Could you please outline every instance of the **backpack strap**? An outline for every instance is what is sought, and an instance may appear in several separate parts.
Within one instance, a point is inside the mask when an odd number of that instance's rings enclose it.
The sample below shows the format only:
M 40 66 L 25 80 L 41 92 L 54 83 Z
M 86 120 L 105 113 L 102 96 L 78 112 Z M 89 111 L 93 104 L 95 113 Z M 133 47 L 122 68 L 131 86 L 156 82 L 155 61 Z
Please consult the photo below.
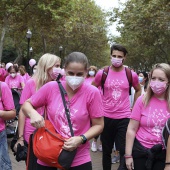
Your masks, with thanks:
M 101 81 L 101 87 L 103 91 L 103 95 L 104 93 L 104 85 L 109 71 L 109 66 L 105 67 L 104 67 L 102 76 Z
M 131 95 L 131 90 L 133 78 L 132 80 L 132 73 L 130 69 L 126 67 L 125 68 L 126 75 L 129 83 L 129 95 Z

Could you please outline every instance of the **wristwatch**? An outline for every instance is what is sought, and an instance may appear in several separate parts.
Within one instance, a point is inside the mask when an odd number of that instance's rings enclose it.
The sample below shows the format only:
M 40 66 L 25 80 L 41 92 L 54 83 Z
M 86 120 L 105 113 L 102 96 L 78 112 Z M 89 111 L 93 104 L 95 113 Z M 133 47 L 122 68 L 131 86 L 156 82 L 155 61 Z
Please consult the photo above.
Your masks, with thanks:
M 80 135 L 80 136 L 82 140 L 82 144 L 85 144 L 87 142 L 87 138 L 83 135 Z

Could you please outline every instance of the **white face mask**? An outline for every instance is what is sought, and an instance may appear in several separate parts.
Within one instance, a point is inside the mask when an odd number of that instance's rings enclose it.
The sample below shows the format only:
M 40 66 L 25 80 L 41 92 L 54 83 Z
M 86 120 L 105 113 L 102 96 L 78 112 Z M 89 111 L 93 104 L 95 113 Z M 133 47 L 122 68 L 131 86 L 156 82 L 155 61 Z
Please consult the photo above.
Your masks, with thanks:
M 96 75 L 95 74 L 95 71 L 89 71 L 89 75 L 92 76 Z
M 11 73 L 10 75 L 12 76 L 10 77 L 14 77 L 12 78 L 16 77 L 16 73 Z
M 66 76 L 66 81 L 70 87 L 74 90 L 75 90 L 82 85 L 84 81 L 84 77 L 70 76 Z

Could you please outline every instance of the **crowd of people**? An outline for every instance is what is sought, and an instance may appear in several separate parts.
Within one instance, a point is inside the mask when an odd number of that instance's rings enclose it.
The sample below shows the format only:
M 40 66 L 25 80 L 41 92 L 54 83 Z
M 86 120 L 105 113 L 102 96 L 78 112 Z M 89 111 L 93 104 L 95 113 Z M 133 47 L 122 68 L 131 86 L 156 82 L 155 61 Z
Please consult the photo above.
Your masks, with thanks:
M 57 132 L 67 139 L 64 143 L 63 148 L 68 151 L 78 150 L 69 170 L 92 170 L 92 164 L 90 156 L 90 148 L 92 152 L 102 151 L 102 162 L 103 170 L 111 170 L 112 163 L 120 162 L 117 170 L 170 170 L 170 152 L 164 145 L 162 135 L 162 130 L 166 122 L 170 116 L 170 89 L 169 85 L 170 79 L 170 66 L 165 63 L 156 64 L 148 73 L 142 71 L 136 72 L 124 65 L 125 60 L 128 60 L 128 51 L 121 45 L 115 44 L 111 46 L 110 57 L 111 66 L 106 66 L 98 70 L 96 66 L 89 66 L 87 56 L 80 52 L 72 52 L 65 59 L 64 70 L 61 66 L 61 59 L 57 56 L 49 53 L 42 55 L 37 63 L 34 59 L 30 60 L 31 74 L 29 75 L 23 65 L 19 66 L 15 63 L 0 64 L 0 92 L 1 99 L 0 106 L 0 155 L 5 159 L 0 159 L 0 164 L 3 170 L 13 169 L 12 168 L 8 153 L 6 132 L 5 131 L 5 121 L 14 118 L 16 115 L 12 94 L 10 89 L 15 89 L 21 93 L 20 102 L 21 108 L 19 113 L 18 124 L 18 139 L 13 150 L 17 150 L 18 144 L 22 145 L 29 145 L 29 141 L 30 135 L 38 128 L 45 127 L 44 114 L 46 111 L 48 119 L 52 124 Z M 64 88 L 66 92 L 65 100 L 70 111 L 70 116 L 71 122 L 75 136 L 71 136 L 60 91 L 58 84 L 55 80 L 59 80 Z M 36 158 L 33 152 L 32 153 L 36 170 L 55 170 L 58 168 L 52 167 Z M 170 148 L 170 140 L 167 147 Z M 111 156 L 114 151 L 114 157 Z M 99 137 L 100 141 L 96 142 Z

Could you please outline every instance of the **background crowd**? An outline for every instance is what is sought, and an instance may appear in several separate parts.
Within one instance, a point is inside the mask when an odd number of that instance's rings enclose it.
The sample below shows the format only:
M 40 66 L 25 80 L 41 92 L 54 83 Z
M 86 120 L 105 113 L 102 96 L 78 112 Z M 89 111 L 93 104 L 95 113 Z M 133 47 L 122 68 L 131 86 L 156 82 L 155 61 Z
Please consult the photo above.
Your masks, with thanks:
M 123 64 L 128 58 L 128 52 L 126 48 L 121 45 L 113 44 L 110 50 L 110 66 L 106 66 L 98 70 L 96 66 L 89 66 L 87 56 L 80 52 L 71 52 L 65 59 L 64 68 L 61 68 L 61 59 L 57 56 L 49 53 L 42 55 L 37 63 L 33 58 L 29 61 L 30 69 L 30 74 L 27 73 L 25 67 L 12 62 L 5 64 L 1 63 L 0 73 L 1 87 L 1 106 L 0 118 L 2 127 L 0 132 L 6 144 L 5 127 L 5 121 L 13 118 L 16 116 L 11 90 L 16 90 L 21 96 L 19 101 L 21 108 L 18 114 L 18 139 L 14 147 L 14 151 L 17 151 L 18 143 L 22 146 L 29 144 L 29 138 L 36 128 L 44 127 L 45 123 L 43 115 L 46 110 L 48 118 L 55 128 L 63 137 L 68 138 L 64 143 L 63 149 L 70 151 L 77 149 L 76 155 L 69 170 L 92 170 L 92 165 L 89 150 L 95 152 L 98 150 L 102 152 L 102 160 L 103 170 L 111 170 L 111 163 L 115 163 L 120 162 L 118 170 L 170 170 L 170 152 L 163 143 L 162 130 L 166 122 L 170 116 L 170 105 L 169 107 L 170 93 L 169 83 L 170 81 L 170 66 L 165 63 L 156 64 L 147 73 L 140 70 L 137 73 Z M 70 130 L 68 127 L 68 123 L 65 119 L 64 107 L 58 85 L 56 79 L 60 79 L 62 85 L 66 91 L 66 99 L 70 112 L 71 121 L 75 136 L 71 137 Z M 46 163 L 36 158 L 33 152 L 36 170 L 56 170 L 56 167 L 51 167 Z M 0 147 L 0 153 L 4 154 L 8 163 L 4 164 L 4 170 L 12 168 L 7 152 L 7 145 L 6 150 L 2 153 Z M 99 146 L 97 146 L 97 140 L 100 136 Z M 114 157 L 110 158 L 113 151 Z M 90 148 L 89 140 L 92 140 Z

